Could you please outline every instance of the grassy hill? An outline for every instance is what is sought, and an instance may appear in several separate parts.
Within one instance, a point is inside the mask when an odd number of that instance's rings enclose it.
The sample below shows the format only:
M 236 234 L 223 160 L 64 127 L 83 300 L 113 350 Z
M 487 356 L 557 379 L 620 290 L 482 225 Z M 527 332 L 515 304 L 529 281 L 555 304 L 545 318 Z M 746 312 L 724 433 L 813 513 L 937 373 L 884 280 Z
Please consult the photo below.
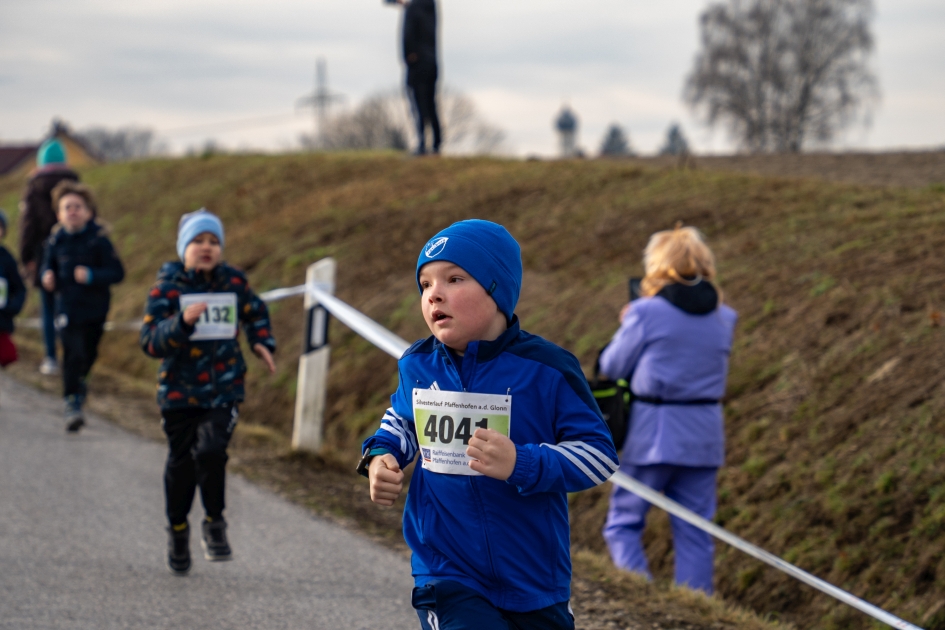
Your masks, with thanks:
M 83 179 L 94 187 L 128 271 L 126 282 L 116 289 L 112 317 L 117 320 L 139 318 L 147 289 L 161 261 L 175 259 L 174 242 L 179 214 L 204 205 L 222 216 L 227 227 L 226 259 L 247 270 L 257 291 L 303 282 L 306 265 L 329 254 L 338 260 L 338 295 L 410 341 L 425 335 L 412 273 L 418 250 L 431 234 L 454 221 L 477 216 L 505 224 L 521 243 L 526 272 L 518 313 L 526 329 L 567 347 L 588 367 L 616 328 L 627 276 L 641 273 L 640 256 L 649 234 L 681 220 L 704 230 L 717 256 L 725 299 L 740 313 L 726 401 L 727 463 L 720 476 L 719 524 L 830 581 L 927 628 L 945 628 L 945 401 L 942 314 L 945 302 L 945 186 L 881 188 L 606 162 L 519 162 L 488 160 L 405 160 L 395 155 L 366 155 L 236 156 L 112 165 L 83 171 Z M 267 462 L 289 462 L 298 475 L 333 468 L 349 470 L 364 436 L 373 430 L 396 382 L 395 362 L 335 322 L 325 454 L 319 459 L 285 458 L 284 447 L 291 425 L 301 330 L 301 304 L 287 301 L 271 308 L 280 349 L 278 373 L 269 377 L 253 359 L 243 433 L 245 444 L 271 443 Z M 869 619 L 720 544 L 717 556 L 717 589 L 726 600 L 804 627 L 867 628 Z M 103 344 L 102 374 L 128 392 L 152 391 L 156 365 L 136 348 L 134 335 L 114 332 Z M 572 499 L 573 542 L 584 558 L 600 558 L 607 491 L 603 487 Z M 653 513 L 646 538 L 657 582 L 671 578 L 672 554 L 666 515 Z M 23 181 L 0 179 L 0 205 L 13 210 Z

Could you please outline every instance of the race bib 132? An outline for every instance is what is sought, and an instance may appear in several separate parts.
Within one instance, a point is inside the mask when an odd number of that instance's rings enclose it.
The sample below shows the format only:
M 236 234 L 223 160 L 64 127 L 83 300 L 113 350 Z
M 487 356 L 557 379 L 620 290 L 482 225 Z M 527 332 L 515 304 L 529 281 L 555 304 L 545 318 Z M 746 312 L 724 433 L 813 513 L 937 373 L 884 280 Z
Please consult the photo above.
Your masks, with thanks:
M 237 299 L 235 293 L 205 293 L 181 295 L 179 299 L 181 312 L 192 304 L 206 303 L 207 307 L 195 324 L 195 331 L 190 335 L 190 340 L 215 340 L 232 339 L 236 337 L 237 327 Z

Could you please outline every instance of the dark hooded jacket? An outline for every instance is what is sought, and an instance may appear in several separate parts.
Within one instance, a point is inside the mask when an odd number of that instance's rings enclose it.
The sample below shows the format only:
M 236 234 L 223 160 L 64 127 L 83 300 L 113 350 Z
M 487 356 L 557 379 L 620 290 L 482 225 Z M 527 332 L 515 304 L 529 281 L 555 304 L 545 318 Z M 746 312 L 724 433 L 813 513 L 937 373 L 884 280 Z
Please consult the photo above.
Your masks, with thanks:
M 168 262 L 163 265 L 149 293 L 140 338 L 140 345 L 147 355 L 163 359 L 159 372 L 157 402 L 162 409 L 193 407 L 210 408 L 227 406 L 244 401 L 244 377 L 246 366 L 239 344 L 239 330 L 235 339 L 190 341 L 196 327 L 183 322 L 179 299 L 182 294 L 201 293 L 235 293 L 240 323 L 251 348 L 259 342 L 275 353 L 276 345 L 272 333 L 267 307 L 249 286 L 246 276 L 240 271 L 222 262 L 209 273 L 186 270 L 182 262 Z
M 20 260 L 23 265 L 36 262 L 36 272 L 30 280 L 35 286 L 39 286 L 40 278 L 40 267 L 43 260 L 43 248 L 54 226 L 58 221 L 56 213 L 52 206 L 52 190 L 60 182 L 64 180 L 80 181 L 77 173 L 63 165 L 52 165 L 39 170 L 29 179 L 21 204 L 21 210 L 19 219 L 20 229 Z
M 408 85 L 424 81 L 435 81 L 438 73 L 437 58 L 437 21 L 435 0 L 411 0 L 405 9 L 403 27 L 403 55 L 407 68 L 407 81 Z
M 0 245 L 0 276 L 6 283 L 6 302 L 4 307 L 0 309 L 0 332 L 12 333 L 14 329 L 13 318 L 20 313 L 24 304 L 26 293 L 26 289 L 18 271 L 16 262 L 8 250 Z
M 56 311 L 59 325 L 77 325 L 104 322 L 110 306 L 110 286 L 122 281 L 124 277 L 123 266 L 107 234 L 107 229 L 93 220 L 88 222 L 80 232 L 72 233 L 58 225 L 54 228 L 46 246 L 41 272 L 50 270 L 55 274 Z M 79 266 L 88 267 L 91 276 L 89 284 L 80 284 L 75 279 L 75 269 Z

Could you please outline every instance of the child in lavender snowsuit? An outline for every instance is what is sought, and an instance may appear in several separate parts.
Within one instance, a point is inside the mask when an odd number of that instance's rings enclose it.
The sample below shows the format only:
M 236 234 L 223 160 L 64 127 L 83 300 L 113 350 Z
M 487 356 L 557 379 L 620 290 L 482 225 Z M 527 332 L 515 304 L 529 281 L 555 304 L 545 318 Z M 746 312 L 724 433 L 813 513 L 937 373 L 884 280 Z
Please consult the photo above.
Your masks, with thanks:
M 601 371 L 612 378 L 627 378 L 635 395 L 628 435 L 620 459 L 619 469 L 711 521 L 716 509 L 716 473 L 724 461 L 724 428 L 721 402 L 725 390 L 729 356 L 737 314 L 723 303 L 713 282 L 715 271 L 714 257 L 695 227 L 678 228 L 657 233 L 650 238 L 644 257 L 646 276 L 641 284 L 644 297 L 627 305 L 621 314 L 621 326 L 600 358 Z M 616 566 L 650 576 L 641 540 L 649 503 L 630 492 L 614 486 L 604 535 Z M 714 545 L 708 534 L 675 517 L 671 517 L 675 552 L 675 582 L 712 593 Z
M 243 402 L 245 365 L 238 339 L 240 323 L 254 353 L 274 372 L 273 354 L 276 348 L 266 306 L 249 286 L 245 274 L 222 261 L 223 225 L 216 216 L 203 209 L 182 216 L 178 232 L 177 250 L 182 262 L 166 262 L 158 273 L 158 280 L 149 293 L 139 343 L 147 355 L 163 359 L 159 373 L 158 398 L 169 449 L 164 478 L 169 537 L 167 565 L 174 575 L 185 575 L 191 567 L 188 516 L 198 486 L 206 514 L 202 522 L 202 541 L 206 559 L 213 561 L 231 560 L 231 550 L 225 534 L 224 505 L 226 451 L 238 414 L 238 404 Z

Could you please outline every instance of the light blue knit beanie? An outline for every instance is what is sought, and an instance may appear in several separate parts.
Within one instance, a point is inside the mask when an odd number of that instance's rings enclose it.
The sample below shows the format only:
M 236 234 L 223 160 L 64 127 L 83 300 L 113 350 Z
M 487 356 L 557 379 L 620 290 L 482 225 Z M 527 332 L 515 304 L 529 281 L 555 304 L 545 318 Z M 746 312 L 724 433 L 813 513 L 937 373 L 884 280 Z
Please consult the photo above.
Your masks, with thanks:
M 66 163 L 66 154 L 65 149 L 61 143 L 55 138 L 51 138 L 44 142 L 37 151 L 37 166 L 42 167 L 51 164 L 62 164 Z
M 224 231 L 222 222 L 218 217 L 202 207 L 197 211 L 185 214 L 181 218 L 179 223 L 177 243 L 177 251 L 181 260 L 184 260 L 185 249 L 198 235 L 208 232 L 216 236 L 222 249 L 224 242 Z

